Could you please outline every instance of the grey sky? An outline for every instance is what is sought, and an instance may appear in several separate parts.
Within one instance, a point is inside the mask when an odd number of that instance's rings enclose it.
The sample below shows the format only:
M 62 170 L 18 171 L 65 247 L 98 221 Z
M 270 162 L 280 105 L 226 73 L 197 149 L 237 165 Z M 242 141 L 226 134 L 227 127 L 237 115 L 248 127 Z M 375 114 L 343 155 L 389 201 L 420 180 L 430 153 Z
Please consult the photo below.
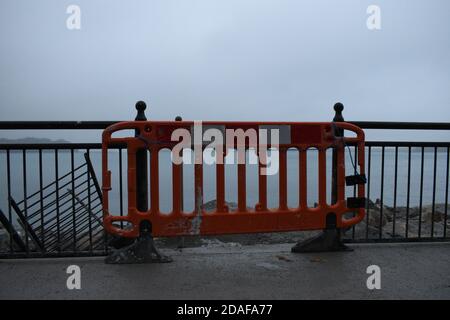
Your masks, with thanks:
M 35 1 L 1 0 L 0 5 L 0 120 L 120 120 L 134 118 L 133 104 L 138 100 L 145 100 L 149 104 L 148 118 L 168 121 L 181 114 L 185 119 L 220 120 L 329 121 L 332 117 L 332 105 L 339 100 L 345 104 L 344 118 L 350 120 L 409 121 L 450 121 L 450 2 L 446 0 L 345 1 L 325 0 L 244 0 L 145 0 L 139 1 L 45 0 Z M 371 31 L 366 28 L 366 9 L 371 3 L 381 7 L 382 30 Z M 81 30 L 67 30 L 66 25 L 66 9 L 71 3 L 81 6 Z M 438 132 L 431 139 L 448 139 L 448 132 Z M 0 136 L 9 136 L 4 131 Z

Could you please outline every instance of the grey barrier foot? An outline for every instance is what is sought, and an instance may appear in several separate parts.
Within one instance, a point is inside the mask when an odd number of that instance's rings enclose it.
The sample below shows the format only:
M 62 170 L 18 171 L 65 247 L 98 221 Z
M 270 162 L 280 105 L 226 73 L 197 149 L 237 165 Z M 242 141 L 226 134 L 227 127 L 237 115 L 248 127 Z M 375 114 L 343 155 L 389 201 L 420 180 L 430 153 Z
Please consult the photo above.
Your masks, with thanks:
M 354 250 L 343 244 L 340 238 L 340 230 L 336 229 L 326 229 L 318 235 L 297 243 L 294 247 L 291 248 L 291 252 L 296 253 L 321 252 L 346 251 L 352 251 Z
M 119 249 L 115 249 L 113 248 L 109 255 L 105 259 L 105 263 L 110 264 L 126 264 L 149 263 L 166 263 L 174 261 L 171 258 L 160 253 L 155 246 L 152 236 L 146 235 L 138 238 L 132 244 Z

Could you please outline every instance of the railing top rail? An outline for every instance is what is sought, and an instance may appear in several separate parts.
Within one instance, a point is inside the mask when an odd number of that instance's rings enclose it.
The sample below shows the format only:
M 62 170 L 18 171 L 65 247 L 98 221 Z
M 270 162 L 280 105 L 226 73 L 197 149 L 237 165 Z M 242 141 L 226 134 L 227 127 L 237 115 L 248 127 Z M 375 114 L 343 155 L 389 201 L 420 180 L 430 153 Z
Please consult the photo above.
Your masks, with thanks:
M 111 125 L 121 121 L 0 121 L 0 129 L 4 130 L 27 129 L 33 129 L 50 130 L 59 129 L 63 130 L 82 129 L 104 129 Z
M 31 144 L 23 143 L 25 144 L 17 143 L 5 143 L 0 145 L 0 150 L 44 150 L 65 149 L 69 150 L 74 149 L 101 149 L 103 144 L 99 143 L 39 143 Z M 126 148 L 126 144 L 117 143 L 109 146 L 113 149 L 115 148 L 117 149 Z
M 53 150 L 58 149 L 62 150 L 81 149 L 102 149 L 102 143 L 50 143 L 34 144 L 6 143 L 4 144 L 0 144 L 0 150 Z M 432 147 L 445 148 L 450 147 L 450 142 L 435 141 L 435 142 L 425 141 L 365 141 L 365 147 Z M 123 149 L 127 147 L 126 144 L 115 143 L 108 147 L 112 149 Z M 349 145 L 354 145 L 353 143 L 349 143 Z
M 56 130 L 93 129 L 100 130 L 121 121 L 0 121 L 0 129 L 3 130 L 29 129 Z M 450 122 L 395 122 L 373 121 L 346 121 L 363 129 L 391 129 L 395 130 L 399 129 L 406 130 L 450 130 Z
M 398 130 L 396 129 L 407 130 L 450 130 L 450 122 L 395 122 L 373 121 L 348 121 L 348 122 L 357 126 L 363 129 L 391 129 Z

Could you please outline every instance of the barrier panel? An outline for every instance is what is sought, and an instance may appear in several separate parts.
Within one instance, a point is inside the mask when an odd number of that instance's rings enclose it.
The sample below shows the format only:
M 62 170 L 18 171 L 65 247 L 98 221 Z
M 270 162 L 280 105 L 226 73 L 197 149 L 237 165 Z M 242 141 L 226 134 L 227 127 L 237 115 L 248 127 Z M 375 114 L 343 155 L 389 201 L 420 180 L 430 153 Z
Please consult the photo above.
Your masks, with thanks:
M 176 236 L 316 230 L 331 228 L 345 228 L 356 224 L 364 218 L 365 210 L 364 131 L 357 126 L 343 122 L 202 122 L 203 129 L 197 130 L 194 121 L 132 121 L 116 123 L 104 130 L 102 139 L 103 215 L 105 228 L 109 233 L 123 237 L 134 238 L 139 236 L 142 222 L 150 222 L 152 236 Z M 248 207 L 246 201 L 246 163 L 237 163 L 237 211 L 230 212 L 225 201 L 225 181 L 224 158 L 231 148 L 248 150 L 251 146 L 250 135 L 241 139 L 233 137 L 231 145 L 227 140 L 221 148 L 216 149 L 216 210 L 206 211 L 203 205 L 203 163 L 194 163 L 194 209 L 191 213 L 183 210 L 182 164 L 172 163 L 172 212 L 163 214 L 160 210 L 159 180 L 159 151 L 166 148 L 179 152 L 179 137 L 172 142 L 172 135 L 177 135 L 176 129 L 183 129 L 195 137 L 183 148 L 199 149 L 201 158 L 207 143 L 195 144 L 195 138 L 203 135 L 205 128 L 214 129 L 228 138 L 230 132 L 256 132 L 258 161 L 258 203 L 252 208 Z M 108 169 L 108 147 L 115 144 L 126 144 L 127 149 L 128 214 L 124 216 L 114 215 L 109 210 L 109 192 L 111 188 L 111 173 Z M 267 176 L 264 172 L 268 167 L 263 158 L 267 158 L 267 151 L 270 147 L 278 149 L 279 171 L 279 203 L 277 208 L 267 208 Z M 287 202 L 288 193 L 287 184 L 287 176 L 292 174 L 287 169 L 287 151 L 293 148 L 299 151 L 299 204 L 297 208 L 289 208 Z M 318 204 L 314 207 L 307 207 L 307 158 L 306 153 L 309 148 L 316 148 L 318 152 Z M 327 161 L 326 152 L 331 147 L 336 154 L 335 175 L 335 203 L 327 204 L 327 183 L 326 179 Z M 357 148 L 357 161 L 355 169 L 359 174 L 349 177 L 345 177 L 345 148 L 346 144 L 355 144 Z M 262 128 L 269 131 L 277 129 L 279 140 L 277 144 L 261 137 Z M 346 181 L 348 186 L 357 184 L 357 197 L 346 199 L 345 192 Z M 113 137 L 113 133 L 123 130 L 133 130 L 136 135 L 129 137 Z M 149 198 L 150 206 L 139 204 L 139 197 Z M 340 136 L 336 131 L 353 132 L 353 137 Z M 142 159 L 142 152 L 151 154 L 149 164 L 146 155 Z M 347 213 L 354 213 L 353 217 L 347 218 Z M 144 159 L 145 164 L 138 164 Z M 149 184 L 151 191 L 146 191 Z M 149 178 L 146 174 L 149 167 Z M 121 228 L 121 223 L 127 227 Z

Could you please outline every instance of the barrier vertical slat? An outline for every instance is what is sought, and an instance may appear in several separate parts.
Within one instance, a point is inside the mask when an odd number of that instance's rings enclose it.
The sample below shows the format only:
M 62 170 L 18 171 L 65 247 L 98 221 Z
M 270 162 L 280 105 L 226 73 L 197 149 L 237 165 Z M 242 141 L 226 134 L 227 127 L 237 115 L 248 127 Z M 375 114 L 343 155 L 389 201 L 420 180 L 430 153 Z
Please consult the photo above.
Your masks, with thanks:
M 181 180 L 181 165 L 179 164 L 172 163 L 172 189 L 173 195 L 172 199 L 173 205 L 172 204 L 173 212 L 176 216 L 177 215 L 181 212 L 181 187 L 182 189 Z
M 151 152 L 150 168 L 150 172 L 151 180 L 150 178 L 151 188 L 151 210 L 153 214 L 159 213 L 159 154 L 158 156 L 159 151 L 156 147 L 152 147 L 150 152 Z
M 258 180 L 259 188 L 258 186 L 259 196 L 259 209 L 262 210 L 267 210 L 267 176 L 264 174 L 262 174 L 262 170 L 267 167 L 266 166 L 265 164 L 267 160 L 266 158 L 267 154 L 266 155 L 267 151 L 262 152 L 260 149 L 258 154 L 259 158 L 258 169 Z M 264 158 L 264 164 L 260 162 L 262 162 L 261 158 Z
M 238 173 L 237 171 L 238 177 L 238 208 L 240 212 L 245 212 L 246 210 L 246 167 L 245 163 L 243 164 L 238 164 Z
M 127 173 L 128 195 L 127 199 L 128 205 L 128 207 L 136 206 L 137 205 L 136 201 L 137 199 L 136 188 L 134 187 L 136 184 L 136 174 L 137 176 L 136 169 L 136 152 L 131 150 L 127 147 L 127 156 L 128 168 Z M 104 157 L 105 157 L 107 163 L 108 152 L 106 152 Z M 103 193 L 103 197 L 107 196 L 108 198 L 108 193 Z M 104 200 L 108 201 L 108 199 Z
M 306 149 L 299 149 L 299 205 L 301 209 L 306 209 L 307 207 L 307 153 Z
M 178 170 L 177 175 L 175 176 L 179 177 L 178 183 L 179 185 L 179 189 L 178 187 L 179 192 L 180 192 L 178 197 L 177 198 L 173 197 L 174 199 L 178 199 L 179 203 L 178 209 L 180 213 L 184 211 L 184 193 L 183 172 L 183 164 L 181 163 L 176 170 Z M 182 121 L 182 116 L 178 116 L 174 118 L 176 122 Z M 183 150 L 184 149 L 180 150 L 180 156 L 183 160 Z M 182 244 L 185 240 L 181 240 Z M 173 185 L 175 185 L 174 182 Z M 175 206 L 172 207 L 175 208 Z
M 319 206 L 324 207 L 326 207 L 326 154 L 326 149 L 320 149 L 319 152 L 319 163 L 318 167 L 319 173 Z
M 288 209 L 287 208 L 287 150 L 283 148 L 282 150 L 280 147 L 279 154 L 279 209 L 284 210 Z
M 216 150 L 216 186 L 217 212 L 224 212 L 225 200 L 225 175 L 223 159 L 223 152 L 217 152 Z
M 195 164 L 194 170 L 195 182 L 194 180 L 195 194 L 195 210 L 198 214 L 202 209 L 203 203 L 203 164 Z
M 344 153 L 344 147 L 343 145 L 339 145 L 338 147 L 337 145 L 337 164 L 343 168 L 338 169 L 337 179 L 336 183 L 338 187 L 337 188 L 337 200 L 340 201 L 344 201 L 345 199 L 344 185 L 342 185 L 342 181 L 344 181 L 345 177 L 345 165 L 344 160 L 345 162 Z

